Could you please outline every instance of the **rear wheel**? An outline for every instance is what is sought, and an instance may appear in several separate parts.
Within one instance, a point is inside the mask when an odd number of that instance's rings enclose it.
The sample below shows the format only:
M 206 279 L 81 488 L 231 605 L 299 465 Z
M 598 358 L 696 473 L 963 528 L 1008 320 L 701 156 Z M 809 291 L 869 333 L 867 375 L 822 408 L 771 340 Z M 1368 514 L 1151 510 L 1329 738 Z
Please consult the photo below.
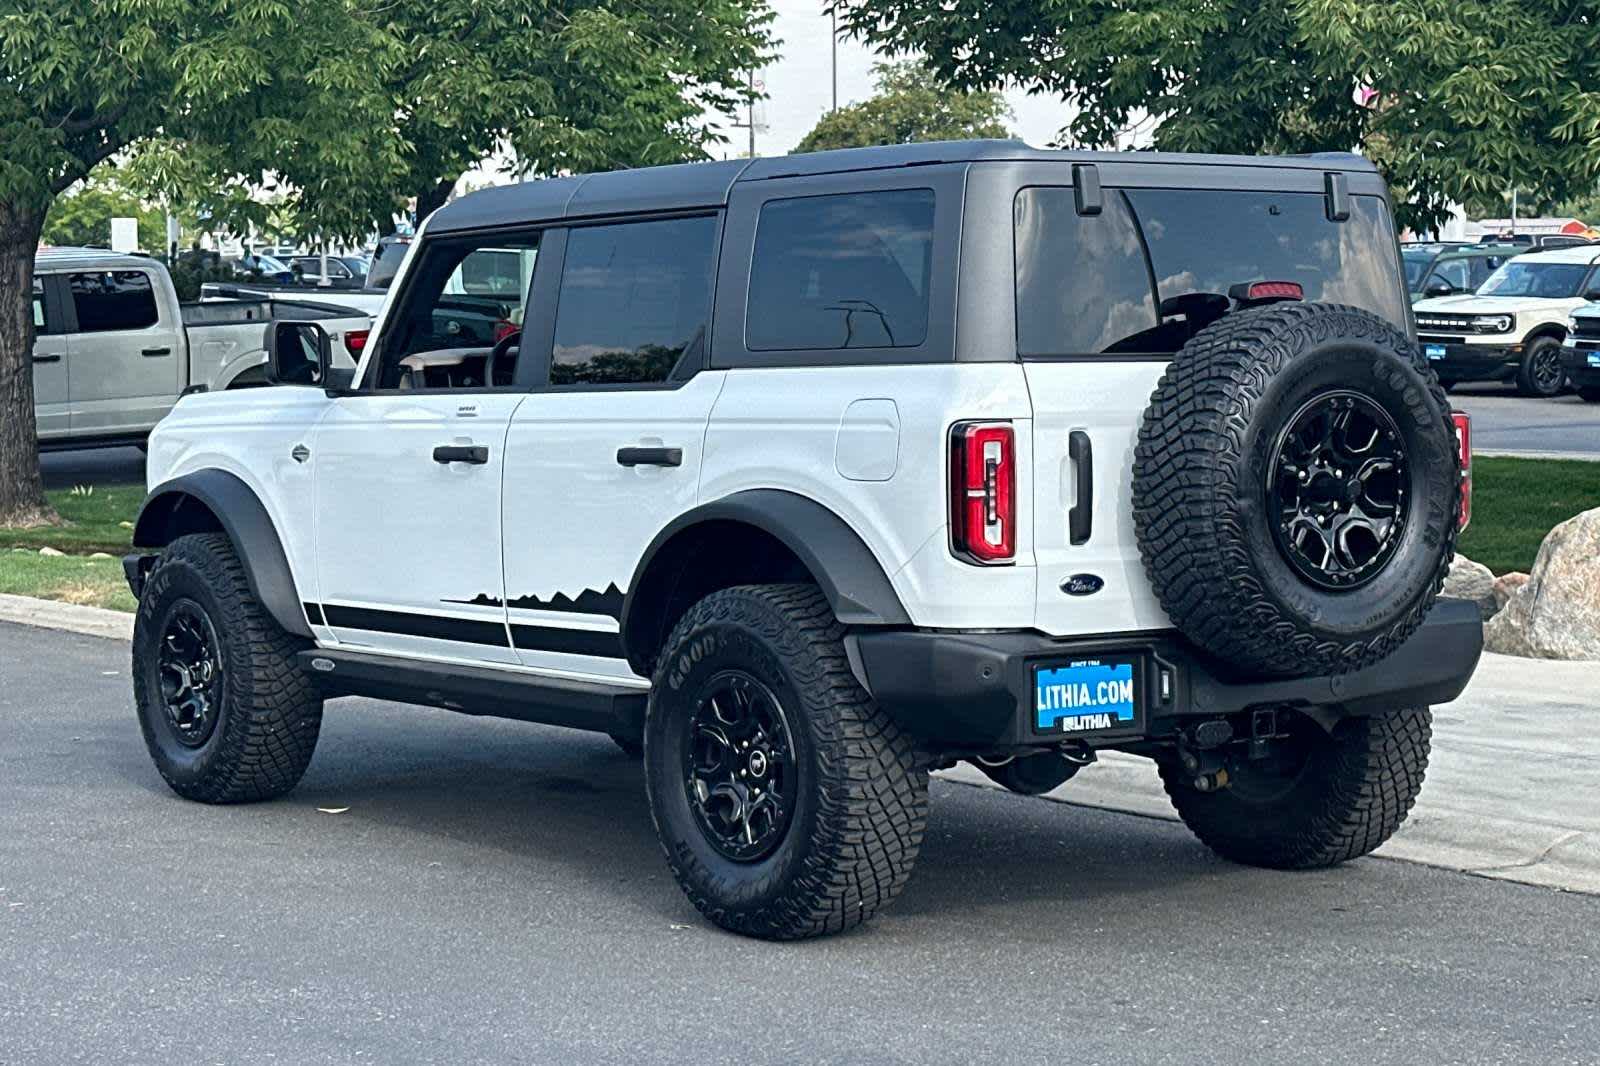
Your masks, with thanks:
M 1222 857 L 1241 864 L 1284 869 L 1305 869 L 1329 866 L 1367 854 L 1391 837 L 1407 816 L 1422 786 L 1431 743 L 1431 712 L 1426 706 L 1342 720 L 1330 735 L 1309 719 L 1297 715 L 1287 719 L 1288 738 L 1277 742 L 1267 759 L 1233 763 L 1225 789 L 1201 792 L 1190 775 L 1177 761 L 1162 762 L 1160 770 L 1165 789 L 1182 820 L 1205 845 Z
M 166 549 L 148 576 L 135 621 L 132 668 L 137 712 L 145 742 L 159 772 L 173 790 L 186 798 L 209 803 L 234 803 L 274 798 L 292 789 L 308 767 L 320 730 L 323 700 L 313 681 L 297 666 L 294 655 L 309 644 L 284 632 L 254 597 L 233 545 L 224 534 L 199 534 L 177 538 Z
M 1520 393 L 1527 396 L 1550 398 L 1557 396 L 1566 385 L 1565 371 L 1560 362 L 1560 341 L 1552 337 L 1544 336 L 1536 338 L 1528 343 L 1516 373 L 1516 385 Z
M 693 904 L 710 920 L 731 931 L 768 939 L 797 939 L 849 929 L 867 919 L 896 896 L 908 879 L 921 844 L 927 812 L 927 774 L 916 760 L 911 742 L 857 684 L 845 657 L 842 629 L 823 595 L 812 585 L 739 586 L 713 593 L 688 610 L 669 638 L 656 670 L 645 726 L 646 781 L 652 816 L 673 874 Z

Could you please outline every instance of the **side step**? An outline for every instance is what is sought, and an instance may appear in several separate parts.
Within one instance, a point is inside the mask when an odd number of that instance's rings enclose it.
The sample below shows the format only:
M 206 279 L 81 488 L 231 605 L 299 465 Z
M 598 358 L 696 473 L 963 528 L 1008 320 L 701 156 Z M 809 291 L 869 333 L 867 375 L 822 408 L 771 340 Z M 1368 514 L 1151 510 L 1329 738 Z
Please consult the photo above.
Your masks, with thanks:
M 640 689 L 501 671 L 490 668 L 401 660 L 384 656 L 329 649 L 310 649 L 297 654 L 300 667 L 317 680 L 328 697 L 357 695 L 446 709 L 466 713 L 631 736 L 640 735 L 648 693 Z

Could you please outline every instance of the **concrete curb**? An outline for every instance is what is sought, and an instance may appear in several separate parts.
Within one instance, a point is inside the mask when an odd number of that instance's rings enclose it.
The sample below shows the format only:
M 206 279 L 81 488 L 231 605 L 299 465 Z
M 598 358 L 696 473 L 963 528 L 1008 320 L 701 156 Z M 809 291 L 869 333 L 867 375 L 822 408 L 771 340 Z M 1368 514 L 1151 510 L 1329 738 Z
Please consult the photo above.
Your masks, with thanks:
M 1600 453 L 1556 451 L 1488 449 L 1474 447 L 1474 457 L 1503 457 L 1527 459 L 1549 459 L 1600 462 Z
M 0 621 L 73 632 L 96 637 L 132 640 L 134 614 L 118 611 L 0 593 Z

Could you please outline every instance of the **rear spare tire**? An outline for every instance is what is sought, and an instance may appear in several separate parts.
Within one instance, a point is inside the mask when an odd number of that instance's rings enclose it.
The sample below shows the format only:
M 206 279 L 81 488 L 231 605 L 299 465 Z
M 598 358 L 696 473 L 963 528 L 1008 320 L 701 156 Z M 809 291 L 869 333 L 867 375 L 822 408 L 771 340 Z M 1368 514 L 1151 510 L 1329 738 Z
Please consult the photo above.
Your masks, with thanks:
M 1135 453 L 1133 505 L 1137 537 L 1147 573 L 1173 625 L 1203 650 L 1245 671 L 1276 675 L 1337 673 L 1363 667 L 1388 655 L 1421 624 L 1440 590 L 1453 553 L 1460 486 L 1454 430 L 1446 397 L 1416 345 L 1392 325 L 1368 312 L 1344 305 L 1283 303 L 1235 312 L 1197 334 L 1179 351 L 1152 395 Z

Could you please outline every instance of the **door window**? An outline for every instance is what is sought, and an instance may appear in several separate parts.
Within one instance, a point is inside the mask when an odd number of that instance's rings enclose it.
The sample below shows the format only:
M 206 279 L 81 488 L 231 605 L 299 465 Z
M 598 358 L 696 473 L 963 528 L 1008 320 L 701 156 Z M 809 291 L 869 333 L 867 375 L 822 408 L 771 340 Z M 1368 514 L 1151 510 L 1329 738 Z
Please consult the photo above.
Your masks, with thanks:
M 1502 256 L 1478 256 L 1470 259 L 1469 285 L 1474 292 L 1506 259 Z
M 660 383 L 671 379 L 676 368 L 693 369 L 703 356 L 711 303 L 718 222 L 712 215 L 575 228 L 569 233 L 558 303 L 550 379 L 551 385 Z
M 1440 263 L 1430 275 L 1429 282 L 1431 284 L 1440 279 L 1458 292 L 1469 291 L 1476 287 L 1469 281 L 1470 261 L 1465 259 L 1454 259 Z
M 771 200 L 761 208 L 753 256 L 746 323 L 746 342 L 751 351 L 916 347 L 927 337 L 935 196 L 931 188 Z
M 86 333 L 140 330 L 157 324 L 159 316 L 150 276 L 143 271 L 127 270 L 71 274 L 69 284 L 76 313 L 78 333 Z
M 539 234 L 503 235 L 470 239 L 442 239 L 428 243 L 409 278 L 392 326 L 385 329 L 376 385 L 379 389 L 509 386 L 513 379 L 527 299 L 538 255 Z

